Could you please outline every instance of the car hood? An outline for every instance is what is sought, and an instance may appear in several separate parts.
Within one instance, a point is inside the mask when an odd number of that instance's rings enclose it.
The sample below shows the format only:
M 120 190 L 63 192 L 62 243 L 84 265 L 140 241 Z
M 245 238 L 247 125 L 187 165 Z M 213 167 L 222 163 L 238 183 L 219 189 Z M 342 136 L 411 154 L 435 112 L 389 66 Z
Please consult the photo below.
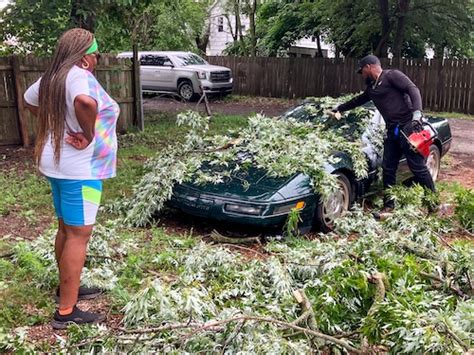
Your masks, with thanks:
M 196 193 L 217 195 L 228 198 L 252 201 L 277 201 L 281 200 L 285 197 L 278 192 L 293 179 L 290 177 L 272 177 L 267 175 L 264 170 L 251 167 L 249 169 L 240 171 L 229 177 L 224 178 L 224 183 L 215 184 L 209 183 L 201 185 L 191 182 L 181 184 L 178 188 L 182 193 L 184 189 L 188 189 Z
M 186 66 L 181 67 L 183 68 L 193 70 L 199 70 L 208 72 L 219 71 L 230 71 L 230 69 L 226 67 L 213 65 L 188 65 Z

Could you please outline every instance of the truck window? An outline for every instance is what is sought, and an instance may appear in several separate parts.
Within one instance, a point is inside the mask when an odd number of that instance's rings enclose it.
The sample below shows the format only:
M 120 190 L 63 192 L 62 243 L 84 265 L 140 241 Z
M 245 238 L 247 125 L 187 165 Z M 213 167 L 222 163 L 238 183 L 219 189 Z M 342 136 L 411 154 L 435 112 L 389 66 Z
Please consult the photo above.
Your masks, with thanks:
M 141 65 L 152 66 L 173 66 L 173 65 L 169 58 L 165 56 L 149 55 L 145 55 L 141 57 L 140 63 Z

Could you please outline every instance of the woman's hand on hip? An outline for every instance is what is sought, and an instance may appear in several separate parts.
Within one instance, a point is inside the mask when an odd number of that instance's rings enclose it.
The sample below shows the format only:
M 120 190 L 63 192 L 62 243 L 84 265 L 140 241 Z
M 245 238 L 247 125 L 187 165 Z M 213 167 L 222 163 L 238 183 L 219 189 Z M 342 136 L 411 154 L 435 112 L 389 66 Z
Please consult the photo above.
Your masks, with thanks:
M 83 150 L 83 149 L 87 148 L 90 143 L 90 141 L 86 138 L 84 134 L 80 132 L 72 132 L 68 131 L 67 133 L 68 135 L 65 139 L 66 143 L 70 144 L 71 145 L 75 148 L 79 150 Z
M 79 95 L 75 98 L 74 105 L 76 117 L 81 128 L 82 134 L 90 143 L 93 139 L 95 134 L 95 125 L 97 117 L 97 113 L 98 106 L 96 101 L 91 97 L 87 95 Z

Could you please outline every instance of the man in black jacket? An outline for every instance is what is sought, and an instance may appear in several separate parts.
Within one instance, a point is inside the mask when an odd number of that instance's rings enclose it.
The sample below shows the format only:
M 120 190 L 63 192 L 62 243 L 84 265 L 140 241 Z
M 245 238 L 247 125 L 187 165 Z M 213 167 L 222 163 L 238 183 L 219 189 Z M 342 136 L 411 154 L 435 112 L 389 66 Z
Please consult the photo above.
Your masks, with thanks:
M 405 74 L 398 70 L 383 70 L 379 59 L 373 55 L 368 55 L 359 61 L 358 73 L 362 75 L 367 85 L 366 91 L 333 110 L 337 118 L 340 112 L 346 111 L 362 105 L 371 99 L 385 120 L 387 131 L 387 137 L 384 142 L 383 167 L 383 184 L 385 189 L 396 184 L 396 174 L 401 156 L 405 155 L 409 167 L 414 176 L 414 182 L 418 183 L 431 191 L 435 191 L 435 186 L 431 175 L 426 166 L 425 158 L 420 154 L 412 150 L 408 142 L 401 134 L 401 129 L 407 136 L 413 132 L 413 121 L 422 120 L 422 102 L 420 92 L 416 86 Z M 390 212 L 394 207 L 394 200 L 385 197 L 383 211 L 375 216 L 380 218 L 382 213 Z

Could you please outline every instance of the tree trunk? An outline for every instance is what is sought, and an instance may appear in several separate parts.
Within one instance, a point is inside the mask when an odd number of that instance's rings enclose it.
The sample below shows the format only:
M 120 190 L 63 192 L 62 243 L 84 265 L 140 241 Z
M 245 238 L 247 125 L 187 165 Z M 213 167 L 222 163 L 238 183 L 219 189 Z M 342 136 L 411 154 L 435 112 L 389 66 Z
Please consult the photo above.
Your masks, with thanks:
M 229 15 L 225 14 L 222 15 L 227 19 L 228 26 L 232 37 L 234 42 L 236 42 L 238 39 L 238 32 L 236 31 L 234 31 L 231 20 L 230 19 Z
M 235 30 L 237 39 L 241 54 L 244 55 L 248 55 L 247 51 L 243 42 L 243 37 L 241 21 L 240 13 L 241 11 L 240 0 L 234 0 L 235 25 Z
M 441 61 L 444 57 L 445 45 L 444 43 L 442 44 L 436 45 L 434 48 L 434 58 L 437 59 L 441 59 Z
M 319 31 L 316 35 L 317 47 L 318 57 L 324 57 L 321 46 L 321 43 Z
M 335 51 L 334 49 L 335 54 L 335 58 L 338 59 L 340 58 L 340 49 L 338 45 L 335 45 Z
M 409 6 L 410 0 L 398 0 L 398 11 L 397 18 L 398 18 L 396 31 L 394 40 L 393 51 L 394 58 L 401 58 L 401 49 L 404 37 L 405 27 L 406 21 L 406 17 L 409 10 Z
M 206 25 L 204 32 L 201 36 L 196 37 L 196 44 L 198 48 L 202 53 L 206 53 L 207 47 L 209 41 L 210 33 L 210 23 L 209 21 Z
M 240 3 L 239 5 L 240 0 L 234 0 L 234 4 L 235 24 L 235 31 L 237 38 L 237 40 L 240 40 L 242 36 L 241 22 L 240 13 Z
M 250 23 L 250 55 L 253 57 L 257 56 L 256 55 L 256 47 L 257 43 L 256 38 L 256 31 L 255 16 L 257 9 L 257 0 L 253 0 L 252 2 L 251 9 L 249 17 Z
M 94 7 L 93 3 L 87 0 L 73 0 L 72 3 L 70 15 L 70 19 L 75 27 L 83 28 L 93 32 L 95 31 L 95 23 L 96 21 L 95 16 Z
M 381 37 L 377 46 L 374 53 L 376 56 L 385 58 L 387 55 L 387 47 L 388 49 L 387 43 L 389 39 L 391 28 L 389 13 L 389 5 L 388 0 L 378 0 L 379 6 L 379 10 L 381 19 L 382 29 L 381 33 Z

